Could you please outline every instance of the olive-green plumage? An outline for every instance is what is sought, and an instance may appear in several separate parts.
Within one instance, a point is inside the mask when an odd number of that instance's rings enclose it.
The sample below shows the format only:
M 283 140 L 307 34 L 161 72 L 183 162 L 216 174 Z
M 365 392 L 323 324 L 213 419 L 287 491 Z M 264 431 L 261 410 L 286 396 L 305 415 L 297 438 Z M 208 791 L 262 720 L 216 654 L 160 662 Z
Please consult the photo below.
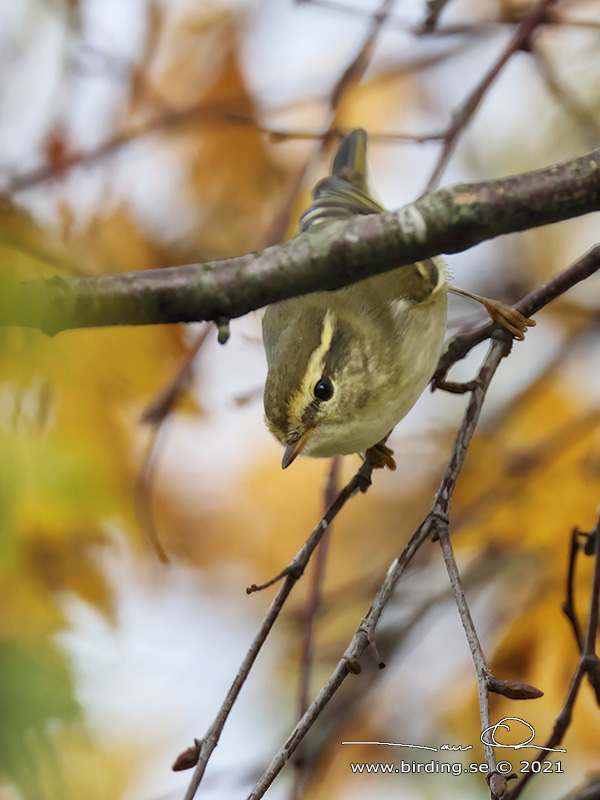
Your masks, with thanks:
M 264 397 L 267 426 L 287 446 L 283 466 L 287 466 L 299 451 L 317 457 L 362 452 L 379 443 L 414 404 L 432 376 L 440 354 L 446 327 L 446 282 L 442 264 L 432 259 L 384 273 L 332 292 L 319 292 L 270 305 L 263 318 L 263 335 L 269 368 Z M 367 193 L 366 133 L 358 128 L 343 139 L 333 161 L 332 174 L 318 184 L 313 193 L 314 202 L 299 220 L 302 231 L 360 214 L 378 213 L 383 208 Z
M 447 291 L 481 302 L 494 321 L 520 340 L 528 327 L 536 324 L 510 306 L 448 285 L 442 263 L 436 258 L 386 272 L 333 292 L 318 292 L 268 306 L 263 319 L 263 336 L 269 369 L 264 394 L 266 422 L 273 434 L 286 445 L 282 465 L 286 468 L 301 451 L 311 456 L 322 457 L 361 452 L 376 466 L 396 467 L 384 440 L 397 422 L 405 416 L 429 382 L 441 352 L 446 327 Z M 311 205 L 299 220 L 301 230 L 322 229 L 356 215 L 379 213 L 383 209 L 369 194 L 367 184 L 366 131 L 357 128 L 343 139 L 334 158 L 331 175 L 316 185 Z

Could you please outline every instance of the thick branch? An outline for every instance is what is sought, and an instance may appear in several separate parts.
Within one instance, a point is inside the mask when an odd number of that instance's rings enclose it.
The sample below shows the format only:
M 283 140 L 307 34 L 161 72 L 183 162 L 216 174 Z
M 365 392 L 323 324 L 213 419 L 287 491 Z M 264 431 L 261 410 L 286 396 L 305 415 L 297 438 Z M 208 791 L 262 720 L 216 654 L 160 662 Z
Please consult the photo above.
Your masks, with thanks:
M 374 274 L 442 253 L 457 252 L 501 234 L 523 230 L 600 210 L 600 147 L 586 155 L 542 170 L 493 181 L 458 185 L 431 194 L 397 211 L 357 217 L 323 231 L 303 233 L 285 244 L 270 247 L 261 252 L 215 262 L 111 275 L 22 280 L 7 276 L 0 278 L 0 324 L 36 327 L 49 334 L 76 327 L 173 323 L 236 317 L 277 300 L 321 289 L 335 289 Z

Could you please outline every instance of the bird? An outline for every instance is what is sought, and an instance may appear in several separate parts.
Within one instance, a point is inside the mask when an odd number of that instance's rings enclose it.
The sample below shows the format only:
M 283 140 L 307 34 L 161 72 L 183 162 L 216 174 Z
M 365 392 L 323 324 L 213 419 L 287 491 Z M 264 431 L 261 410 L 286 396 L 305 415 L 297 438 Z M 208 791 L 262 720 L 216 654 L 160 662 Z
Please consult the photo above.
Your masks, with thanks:
M 271 304 L 266 309 L 261 323 L 268 368 L 264 394 L 265 421 L 269 430 L 285 447 L 281 465 L 285 469 L 301 454 L 318 458 L 358 453 L 375 467 L 397 468 L 392 451 L 385 442 L 398 422 L 407 414 L 432 378 L 442 350 L 446 329 L 448 291 L 463 295 L 483 304 L 492 318 L 521 340 L 527 327 L 534 324 L 509 305 L 450 286 L 442 259 L 431 258 L 369 277 L 334 291 L 319 291 Z M 319 182 L 313 192 L 313 202 L 299 219 L 300 232 L 313 231 L 357 215 L 377 214 L 385 209 L 373 198 L 368 182 L 367 132 L 357 127 L 342 139 L 335 154 L 330 175 Z

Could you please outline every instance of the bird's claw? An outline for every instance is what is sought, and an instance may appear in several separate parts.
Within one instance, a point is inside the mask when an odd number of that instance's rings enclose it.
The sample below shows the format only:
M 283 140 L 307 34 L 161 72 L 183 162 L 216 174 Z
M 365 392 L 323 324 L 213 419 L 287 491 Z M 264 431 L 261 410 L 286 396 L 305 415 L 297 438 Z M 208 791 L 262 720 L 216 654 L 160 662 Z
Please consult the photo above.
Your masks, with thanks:
M 518 340 L 524 340 L 527 328 L 535 326 L 536 322 L 524 316 L 514 307 L 496 300 L 486 298 L 483 303 L 491 319 L 510 333 Z
M 382 441 L 366 450 L 364 454 L 364 460 L 371 464 L 375 468 L 382 468 L 386 467 L 391 471 L 396 471 L 396 463 L 393 457 L 394 451 L 391 449 Z

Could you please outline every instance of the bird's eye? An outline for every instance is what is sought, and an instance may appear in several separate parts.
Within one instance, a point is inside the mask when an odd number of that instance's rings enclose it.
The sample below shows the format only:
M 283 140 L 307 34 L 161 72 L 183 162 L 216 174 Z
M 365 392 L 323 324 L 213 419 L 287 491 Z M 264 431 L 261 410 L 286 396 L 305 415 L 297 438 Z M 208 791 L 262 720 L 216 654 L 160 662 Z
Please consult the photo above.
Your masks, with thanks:
M 334 393 L 334 388 L 330 378 L 322 377 L 316 384 L 313 391 L 315 396 L 318 400 L 325 401 L 330 400 Z

